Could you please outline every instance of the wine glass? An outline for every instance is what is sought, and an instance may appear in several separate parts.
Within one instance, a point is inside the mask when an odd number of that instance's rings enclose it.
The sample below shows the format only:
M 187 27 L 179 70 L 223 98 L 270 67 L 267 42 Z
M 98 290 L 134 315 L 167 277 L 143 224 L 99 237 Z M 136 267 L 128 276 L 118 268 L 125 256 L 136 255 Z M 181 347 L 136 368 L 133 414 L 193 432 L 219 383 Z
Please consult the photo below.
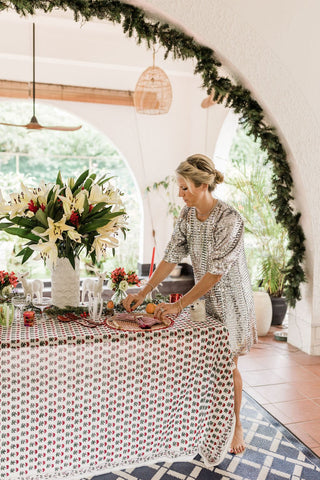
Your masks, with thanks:
M 19 318 L 20 319 L 22 315 L 21 314 L 23 309 L 27 304 L 28 299 L 23 295 L 17 294 L 19 295 L 14 295 L 12 298 L 12 303 L 17 311 L 17 318 Z
M 41 314 L 40 316 L 41 320 L 45 319 L 44 311 L 47 307 L 52 305 L 52 301 L 50 297 L 41 297 L 40 300 L 37 296 L 34 300 L 33 298 L 33 305 L 40 310 Z

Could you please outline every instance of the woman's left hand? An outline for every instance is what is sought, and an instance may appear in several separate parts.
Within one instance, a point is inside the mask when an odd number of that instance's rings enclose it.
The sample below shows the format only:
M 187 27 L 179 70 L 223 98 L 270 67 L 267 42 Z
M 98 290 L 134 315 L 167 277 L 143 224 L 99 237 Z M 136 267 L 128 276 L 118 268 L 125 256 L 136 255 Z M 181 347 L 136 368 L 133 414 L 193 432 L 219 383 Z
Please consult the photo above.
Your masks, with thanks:
M 165 316 L 172 315 L 178 315 L 181 311 L 180 307 L 179 302 L 174 302 L 176 303 L 161 303 L 157 305 L 154 313 L 154 317 L 158 318 L 159 320 L 163 320 Z

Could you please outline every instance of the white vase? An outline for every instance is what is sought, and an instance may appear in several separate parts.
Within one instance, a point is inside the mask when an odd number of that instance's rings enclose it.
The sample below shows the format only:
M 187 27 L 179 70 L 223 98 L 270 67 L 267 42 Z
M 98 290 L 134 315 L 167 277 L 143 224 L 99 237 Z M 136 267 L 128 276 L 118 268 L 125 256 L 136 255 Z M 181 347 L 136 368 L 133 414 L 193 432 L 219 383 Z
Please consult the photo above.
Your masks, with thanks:
M 58 258 L 55 266 L 52 270 L 51 279 L 51 290 L 52 304 L 60 308 L 64 308 L 68 306 L 79 307 L 80 299 L 80 267 L 79 269 L 80 262 L 78 258 L 75 259 L 75 270 L 72 266 L 67 258 Z
M 267 292 L 258 291 L 253 293 L 254 304 L 256 317 L 257 331 L 258 336 L 263 336 L 267 335 L 271 326 L 272 316 L 272 306 L 270 297 Z

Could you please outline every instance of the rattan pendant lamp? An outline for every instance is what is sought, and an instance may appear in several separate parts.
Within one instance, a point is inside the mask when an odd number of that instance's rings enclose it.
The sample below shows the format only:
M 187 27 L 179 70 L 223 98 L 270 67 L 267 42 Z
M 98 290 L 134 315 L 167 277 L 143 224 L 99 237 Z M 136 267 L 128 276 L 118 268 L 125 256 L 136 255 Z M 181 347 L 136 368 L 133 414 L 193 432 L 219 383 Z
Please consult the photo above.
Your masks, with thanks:
M 153 66 L 146 69 L 139 78 L 134 91 L 134 104 L 137 112 L 142 114 L 155 115 L 168 113 L 172 102 L 172 88 L 168 77 L 164 71 L 155 65 L 155 51 L 153 48 Z

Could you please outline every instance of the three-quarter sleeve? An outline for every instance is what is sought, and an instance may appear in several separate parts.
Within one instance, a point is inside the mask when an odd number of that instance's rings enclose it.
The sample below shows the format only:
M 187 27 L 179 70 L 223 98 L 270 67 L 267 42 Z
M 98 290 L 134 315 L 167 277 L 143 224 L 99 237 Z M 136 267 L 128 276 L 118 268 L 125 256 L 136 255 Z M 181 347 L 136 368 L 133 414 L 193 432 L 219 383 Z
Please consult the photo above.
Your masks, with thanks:
M 243 248 L 243 239 L 244 225 L 242 217 L 234 209 L 228 209 L 223 212 L 212 233 L 212 252 L 208 259 L 208 271 L 213 274 L 218 275 L 224 275 L 238 258 L 240 253 Z
M 173 233 L 169 242 L 165 250 L 163 260 L 170 263 L 178 263 L 184 258 L 188 255 L 187 230 L 187 220 L 188 208 L 184 206 L 176 223 Z

